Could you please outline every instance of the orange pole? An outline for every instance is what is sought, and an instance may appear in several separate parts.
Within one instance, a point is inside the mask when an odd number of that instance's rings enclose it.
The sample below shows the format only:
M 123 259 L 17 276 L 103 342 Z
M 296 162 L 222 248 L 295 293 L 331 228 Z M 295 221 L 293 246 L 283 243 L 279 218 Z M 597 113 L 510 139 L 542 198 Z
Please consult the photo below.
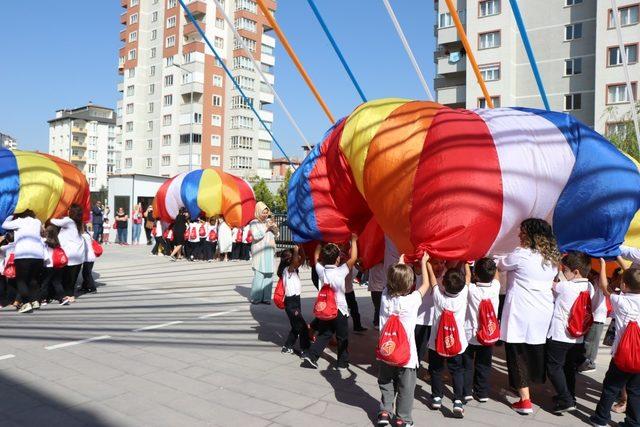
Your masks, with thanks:
M 334 124 L 335 120 L 332 114 L 301 63 L 278 24 L 273 17 L 271 13 L 264 3 L 264 0 L 257 0 L 258 6 L 277 35 L 280 41 L 303 78 L 319 103 L 332 124 Z
M 494 108 L 493 103 L 481 74 L 479 68 L 472 50 L 466 35 L 465 31 L 458 14 L 455 5 L 453 4 L 453 0 L 445 0 L 450 13 L 452 17 L 458 33 L 472 67 L 485 98 L 486 104 L 489 108 Z

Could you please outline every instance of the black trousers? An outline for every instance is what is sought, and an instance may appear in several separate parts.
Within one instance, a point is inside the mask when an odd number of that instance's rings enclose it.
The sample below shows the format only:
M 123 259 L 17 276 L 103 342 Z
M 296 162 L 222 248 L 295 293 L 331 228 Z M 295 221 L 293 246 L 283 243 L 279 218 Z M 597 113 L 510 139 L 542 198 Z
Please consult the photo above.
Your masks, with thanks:
M 152 239 L 151 232 L 152 230 L 148 228 L 144 227 L 146 237 L 147 241 L 147 245 L 151 245 L 153 241 Z
M 430 326 L 426 325 L 416 325 L 414 330 L 416 346 L 418 357 L 419 362 L 423 360 L 428 348 L 428 344 L 431 328 Z
M 308 331 L 307 324 L 302 314 L 301 308 L 300 295 L 294 295 L 296 296 L 285 297 L 285 310 L 290 322 L 291 328 L 284 345 L 284 346 L 292 349 L 298 339 L 300 340 L 300 349 L 305 352 L 310 346 L 310 341 Z
M 469 344 L 463 355 L 463 359 L 465 372 L 464 377 L 465 379 L 463 396 L 472 396 L 474 392 L 480 398 L 487 398 L 490 390 L 489 381 L 492 363 L 493 346 L 473 345 Z
M 40 287 L 39 282 L 44 266 L 43 259 L 33 258 L 22 258 L 20 259 L 15 259 L 16 281 L 17 289 L 22 303 L 30 303 L 34 301 L 37 301 Z
M 604 379 L 602 387 L 602 393 L 596 409 L 595 414 L 590 420 L 600 425 L 607 425 L 610 420 L 610 412 L 613 405 L 618 398 L 622 389 L 626 386 L 627 396 L 627 402 L 626 417 L 624 421 L 624 426 L 640 426 L 640 374 L 631 374 L 619 370 L 612 359 Z
M 359 311 L 356 297 L 354 291 L 346 293 L 345 294 L 346 301 L 349 309 L 349 313 L 353 321 L 353 325 L 354 329 L 358 329 L 362 328 L 361 320 Z
M 237 260 L 241 259 L 242 243 L 241 243 L 236 242 L 232 243 L 232 250 L 231 254 L 230 259 Z
M 67 265 L 67 266 L 63 268 L 63 284 L 64 292 L 65 296 L 69 297 L 73 297 L 75 294 L 75 287 L 82 265 L 81 263 L 77 265 L 71 266 Z
M 462 354 L 447 358 L 440 356 L 436 351 L 429 349 L 429 371 L 431 378 L 432 397 L 443 397 L 444 389 L 444 384 L 442 379 L 442 375 L 446 364 L 448 370 L 453 382 L 453 386 L 454 400 L 459 400 L 464 403 L 464 396 L 463 392 L 464 384 L 464 367 Z
M 242 243 L 241 252 L 241 259 L 246 261 L 250 260 L 251 248 L 251 244 L 249 243 Z
M 349 364 L 348 343 L 348 317 L 338 311 L 337 317 L 330 321 L 318 320 L 318 335 L 315 341 L 309 349 L 310 356 L 316 361 L 324 351 L 331 337 L 335 334 L 337 341 L 337 364 L 339 368 L 347 368 Z
M 82 266 L 82 279 L 83 279 L 81 287 L 84 290 L 92 290 L 96 289 L 95 281 L 93 277 L 92 272 L 94 266 L 94 262 L 84 262 Z
M 3 276 L 0 276 L 0 308 L 11 304 L 18 298 L 16 283 L 15 279 L 7 279 Z
M 379 320 L 380 312 L 381 300 L 382 292 L 380 291 L 371 291 L 371 297 L 374 308 L 374 312 L 373 321 L 374 326 L 379 326 Z
M 319 278 L 316 270 L 313 266 L 311 269 L 311 277 L 313 285 L 319 290 Z
M 576 372 L 582 358 L 584 348 L 583 344 L 568 343 L 548 339 L 546 346 L 546 354 L 547 376 L 552 383 L 558 396 L 557 401 L 558 405 L 573 405 L 575 401 L 575 392 Z
M 63 268 L 56 269 L 49 267 L 43 268 L 41 283 L 39 301 L 55 299 L 61 302 L 65 295 L 62 283 L 63 277 Z

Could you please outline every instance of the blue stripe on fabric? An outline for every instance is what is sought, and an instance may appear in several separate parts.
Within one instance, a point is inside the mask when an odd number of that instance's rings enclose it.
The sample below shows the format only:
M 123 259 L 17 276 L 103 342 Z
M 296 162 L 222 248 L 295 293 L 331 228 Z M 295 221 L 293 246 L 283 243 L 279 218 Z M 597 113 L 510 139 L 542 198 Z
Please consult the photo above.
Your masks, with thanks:
M 293 240 L 297 243 L 303 243 L 311 241 L 322 241 L 322 234 L 318 228 L 309 177 L 314 168 L 319 157 L 321 144 L 317 144 L 290 178 L 290 184 L 288 194 L 288 219 L 289 227 L 292 232 Z
M 18 202 L 19 189 L 20 185 L 18 166 L 14 153 L 7 149 L 3 148 L 0 151 L 0 226 L 8 216 L 13 214 Z M 0 228 L 0 231 L 5 231 Z
M 576 157 L 574 168 L 554 210 L 553 226 L 560 248 L 563 252 L 570 250 L 582 251 L 594 257 L 612 258 L 620 254 L 619 247 L 623 242 L 633 217 L 640 207 L 640 174 L 635 164 L 604 137 L 568 114 L 529 109 L 521 109 L 544 117 L 554 124 L 564 134 Z
M 203 170 L 199 168 L 199 170 L 192 171 L 186 174 L 181 185 L 180 193 L 183 204 L 187 209 L 192 219 L 196 218 L 200 215 L 201 211 L 197 203 L 199 188 Z

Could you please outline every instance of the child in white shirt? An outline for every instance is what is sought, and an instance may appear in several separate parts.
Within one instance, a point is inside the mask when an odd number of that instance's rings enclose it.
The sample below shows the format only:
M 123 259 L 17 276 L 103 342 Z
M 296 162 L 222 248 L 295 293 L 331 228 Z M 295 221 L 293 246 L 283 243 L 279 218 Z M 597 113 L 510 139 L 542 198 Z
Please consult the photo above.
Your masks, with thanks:
M 553 413 L 558 414 L 576 409 L 575 396 L 575 377 L 579 362 L 582 357 L 584 337 L 574 337 L 568 331 L 571 311 L 581 292 L 588 291 L 592 295 L 593 289 L 587 278 L 591 268 L 591 259 L 586 253 L 571 251 L 561 259 L 562 272 L 566 280 L 553 284 L 555 299 L 553 315 L 547 336 L 546 353 L 547 375 L 556 390 L 557 396 Z
M 357 244 L 357 236 L 352 234 L 350 258 L 344 264 L 340 264 L 340 249 L 335 243 L 330 243 L 323 246 L 318 245 L 314 256 L 315 266 L 321 285 L 329 284 L 334 292 L 338 310 L 337 317 L 331 320 L 318 320 L 318 336 L 307 352 L 303 353 L 303 360 L 302 367 L 317 369 L 317 361 L 331 338 L 335 334 L 337 341 L 337 366 L 343 376 L 349 365 L 348 344 L 348 322 L 349 312 L 345 296 L 345 279 L 355 264 L 358 256 Z
M 429 372 L 431 377 L 432 399 L 430 406 L 433 409 L 441 409 L 444 386 L 442 375 L 446 364 L 453 381 L 454 400 L 453 413 L 455 417 L 460 418 L 464 416 L 463 402 L 464 398 L 464 374 L 463 355 L 468 345 L 464 329 L 467 307 L 468 289 L 465 285 L 465 276 L 458 268 L 450 268 L 443 276 L 443 291 L 434 279 L 432 286 L 434 308 L 432 324 L 432 332 L 429 339 Z M 440 320 L 445 309 L 453 312 L 458 331 L 461 349 L 458 355 L 446 358 L 436 352 L 436 342 Z
M 493 346 L 482 345 L 476 337 L 479 326 L 479 308 L 481 301 L 486 299 L 490 301 L 497 319 L 497 313 L 499 305 L 500 283 L 497 279 L 497 266 L 491 258 L 482 258 L 474 263 L 473 282 L 469 283 L 468 298 L 468 305 L 465 324 L 465 332 L 469 344 L 463 356 L 465 372 L 464 395 L 465 401 L 471 401 L 474 395 L 479 402 L 487 402 L 490 387 L 489 380 L 492 363 Z M 498 323 L 494 326 L 499 328 Z
M 593 426 L 604 426 L 609 424 L 611 407 L 618 397 L 622 389 L 626 387 L 627 394 L 626 417 L 622 424 L 629 426 L 640 424 L 640 374 L 627 373 L 619 369 L 612 358 L 602 386 L 602 393 L 594 414 L 590 419 Z M 621 339 L 626 331 L 629 322 L 633 321 L 640 322 L 640 269 L 630 268 L 623 273 L 623 281 L 620 295 L 610 294 L 607 285 L 606 274 L 602 275 L 599 285 L 603 293 L 610 296 L 616 328 L 616 332 L 611 354 L 615 356 Z M 601 259 L 601 270 L 606 270 L 605 261 Z
M 277 276 L 283 280 L 285 295 L 285 311 L 291 324 L 291 329 L 283 346 L 281 352 L 287 354 L 294 354 L 293 346 L 298 339 L 300 340 L 300 348 L 301 352 L 308 350 L 310 343 L 307 324 L 302 314 L 300 297 L 301 291 L 301 281 L 298 273 L 298 269 L 304 262 L 304 256 L 299 254 L 299 249 L 296 245 L 293 250 L 287 249 L 282 252 L 280 263 L 277 270 Z
M 401 367 L 389 365 L 381 361 L 379 367 L 378 382 L 381 392 L 381 402 L 377 425 L 389 425 L 394 417 L 395 419 L 394 425 L 413 425 L 412 411 L 417 374 L 419 362 L 414 333 L 419 308 L 422 302 L 423 296 L 429 291 L 430 282 L 427 278 L 417 290 L 410 292 L 414 284 L 414 274 L 411 268 L 405 265 L 401 256 L 400 263 L 391 267 L 387 274 L 387 286 L 381 297 L 380 327 L 382 331 L 391 315 L 397 314 L 409 341 L 410 351 L 410 357 L 408 363 Z M 422 277 L 429 277 L 427 262 L 429 257 L 425 252 L 421 264 Z M 394 400 L 395 401 L 395 418 L 393 415 Z

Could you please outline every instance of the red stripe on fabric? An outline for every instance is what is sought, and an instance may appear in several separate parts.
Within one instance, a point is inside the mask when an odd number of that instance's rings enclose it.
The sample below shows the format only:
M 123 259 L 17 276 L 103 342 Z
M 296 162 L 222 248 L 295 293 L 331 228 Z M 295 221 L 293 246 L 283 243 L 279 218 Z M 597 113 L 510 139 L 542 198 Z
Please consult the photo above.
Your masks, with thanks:
M 243 179 L 233 175 L 231 175 L 236 182 L 241 205 L 242 215 L 241 225 L 244 226 L 250 222 L 254 218 L 255 212 L 255 208 L 256 202 L 254 194 L 250 186 Z
M 153 201 L 154 213 L 156 217 L 161 219 L 161 221 L 168 223 L 173 222 L 173 218 L 170 217 L 166 209 L 166 198 L 168 189 L 171 183 L 176 177 L 171 178 L 166 180 L 159 188 Z
M 412 242 L 419 251 L 427 251 L 432 257 L 449 260 L 471 260 L 480 258 L 487 253 L 499 232 L 502 219 L 503 196 L 501 172 L 497 152 L 491 135 L 484 121 L 475 113 L 465 110 L 455 110 L 444 108 L 438 112 L 429 128 L 415 177 L 411 213 L 411 224 Z

